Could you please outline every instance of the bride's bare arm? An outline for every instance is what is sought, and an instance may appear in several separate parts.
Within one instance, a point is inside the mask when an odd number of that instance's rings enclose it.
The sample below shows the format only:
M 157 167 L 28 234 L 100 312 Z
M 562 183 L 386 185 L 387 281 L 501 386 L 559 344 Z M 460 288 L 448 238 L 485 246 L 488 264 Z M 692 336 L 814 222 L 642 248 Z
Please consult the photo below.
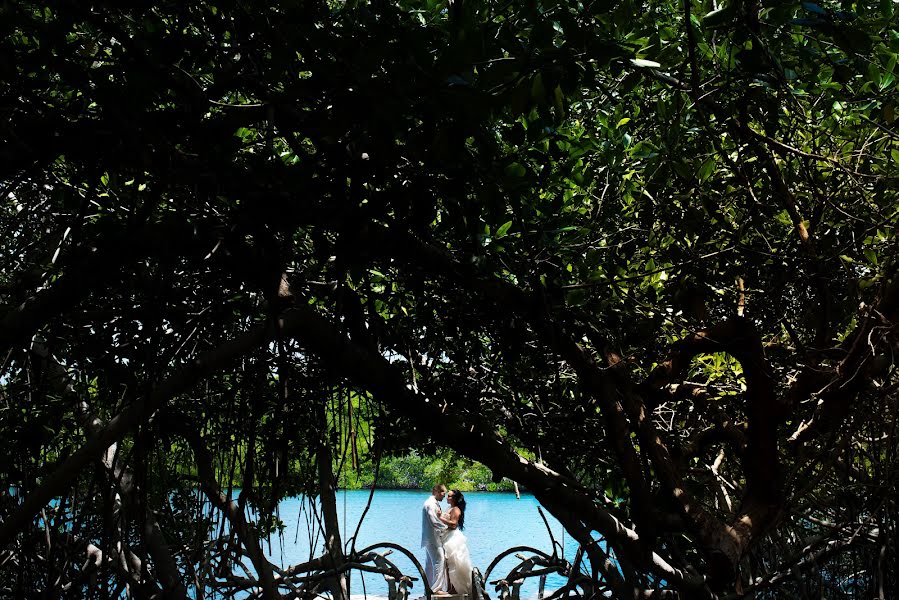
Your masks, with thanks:
M 439 516 L 440 520 L 447 524 L 451 529 L 455 529 L 457 527 L 461 511 L 459 508 L 453 507 L 448 514 L 443 514 Z

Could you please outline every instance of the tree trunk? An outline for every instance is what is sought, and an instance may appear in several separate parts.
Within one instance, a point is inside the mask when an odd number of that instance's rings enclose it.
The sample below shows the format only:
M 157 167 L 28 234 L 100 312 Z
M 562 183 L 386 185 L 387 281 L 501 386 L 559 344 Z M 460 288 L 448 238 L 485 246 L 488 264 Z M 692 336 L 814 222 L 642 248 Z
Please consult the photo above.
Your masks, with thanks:
M 327 583 L 332 593 L 333 600 L 349 600 L 348 582 L 346 573 L 339 570 L 345 561 L 342 549 L 342 545 L 336 501 L 336 481 L 333 471 L 332 454 L 329 439 L 329 431 L 324 403 L 320 403 L 317 408 L 317 420 L 321 434 L 317 451 L 317 458 L 319 477 L 319 488 L 325 535 L 325 555 L 330 559 L 333 569 L 338 572 L 333 578 L 329 578 Z

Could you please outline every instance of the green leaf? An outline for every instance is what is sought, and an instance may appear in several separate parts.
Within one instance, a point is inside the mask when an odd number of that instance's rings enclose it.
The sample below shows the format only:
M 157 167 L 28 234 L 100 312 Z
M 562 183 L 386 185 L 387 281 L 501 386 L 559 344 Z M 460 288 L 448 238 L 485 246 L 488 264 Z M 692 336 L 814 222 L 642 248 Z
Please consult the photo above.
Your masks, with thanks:
M 566 114 L 564 100 L 564 95 L 562 91 L 560 86 L 556 86 L 554 90 L 553 98 L 554 106 L 558 119 L 564 119 Z
M 638 67 L 645 68 L 660 68 L 661 64 L 655 61 L 637 58 L 633 58 L 629 60 L 633 64 Z
M 495 237 L 499 238 L 505 236 L 511 227 L 514 221 L 509 220 L 497 229 Z
M 875 85 L 879 87 L 881 82 L 881 75 L 880 70 L 877 64 L 872 62 L 868 66 L 867 72 L 868 80 L 872 82 Z
M 698 178 L 702 181 L 707 181 L 713 172 L 717 163 L 714 157 L 712 157 L 703 162 L 698 172 Z
M 858 281 L 859 289 L 865 289 L 873 285 L 877 282 L 878 277 L 874 277 L 870 278 L 863 278 Z
M 736 12 L 733 4 L 725 4 L 725 5 L 704 15 L 702 19 L 703 28 L 714 29 L 730 24 L 733 20 Z
M 524 166 L 517 162 L 513 162 L 505 167 L 504 171 L 507 176 L 517 178 L 521 178 L 525 176 L 526 170 Z

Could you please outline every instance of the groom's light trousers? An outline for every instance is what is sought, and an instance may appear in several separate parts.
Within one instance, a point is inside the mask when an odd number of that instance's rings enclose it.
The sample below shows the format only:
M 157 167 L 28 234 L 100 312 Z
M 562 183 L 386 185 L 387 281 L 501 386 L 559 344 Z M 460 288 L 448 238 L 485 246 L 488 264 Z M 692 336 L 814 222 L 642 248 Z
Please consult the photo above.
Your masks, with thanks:
M 426 564 L 425 568 L 426 574 L 431 590 L 436 591 L 447 591 L 448 587 L 445 552 L 442 544 L 425 544 L 426 556 Z

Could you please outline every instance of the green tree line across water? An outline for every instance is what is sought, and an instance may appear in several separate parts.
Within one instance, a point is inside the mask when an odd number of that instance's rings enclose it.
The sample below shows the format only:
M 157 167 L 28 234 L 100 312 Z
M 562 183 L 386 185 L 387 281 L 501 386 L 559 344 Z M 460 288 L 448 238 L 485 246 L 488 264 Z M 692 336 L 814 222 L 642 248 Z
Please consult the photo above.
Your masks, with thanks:
M 333 395 L 329 400 L 326 411 L 333 444 L 339 451 L 335 453 L 332 467 L 339 489 L 369 489 L 373 486 L 382 489 L 414 489 L 429 490 L 439 482 L 452 489 L 467 491 L 514 491 L 515 484 L 506 477 L 494 477 L 490 469 L 481 463 L 468 458 L 453 449 L 427 444 L 422 448 L 409 450 L 396 444 L 396 440 L 386 434 L 381 442 L 377 442 L 375 416 L 370 398 L 363 394 L 349 392 Z M 529 456 L 527 450 L 520 450 Z
M 464 458 L 451 451 L 439 456 L 430 456 L 413 452 L 403 456 L 383 458 L 379 467 L 376 487 L 382 489 L 419 489 L 426 490 L 438 483 L 442 483 L 451 489 L 458 489 L 464 491 L 498 491 L 507 492 L 515 490 L 513 482 L 506 478 L 494 483 L 491 471 L 483 465 Z M 369 459 L 358 470 L 346 469 L 340 474 L 339 487 L 347 489 L 364 489 L 371 488 L 375 480 L 374 467 Z

